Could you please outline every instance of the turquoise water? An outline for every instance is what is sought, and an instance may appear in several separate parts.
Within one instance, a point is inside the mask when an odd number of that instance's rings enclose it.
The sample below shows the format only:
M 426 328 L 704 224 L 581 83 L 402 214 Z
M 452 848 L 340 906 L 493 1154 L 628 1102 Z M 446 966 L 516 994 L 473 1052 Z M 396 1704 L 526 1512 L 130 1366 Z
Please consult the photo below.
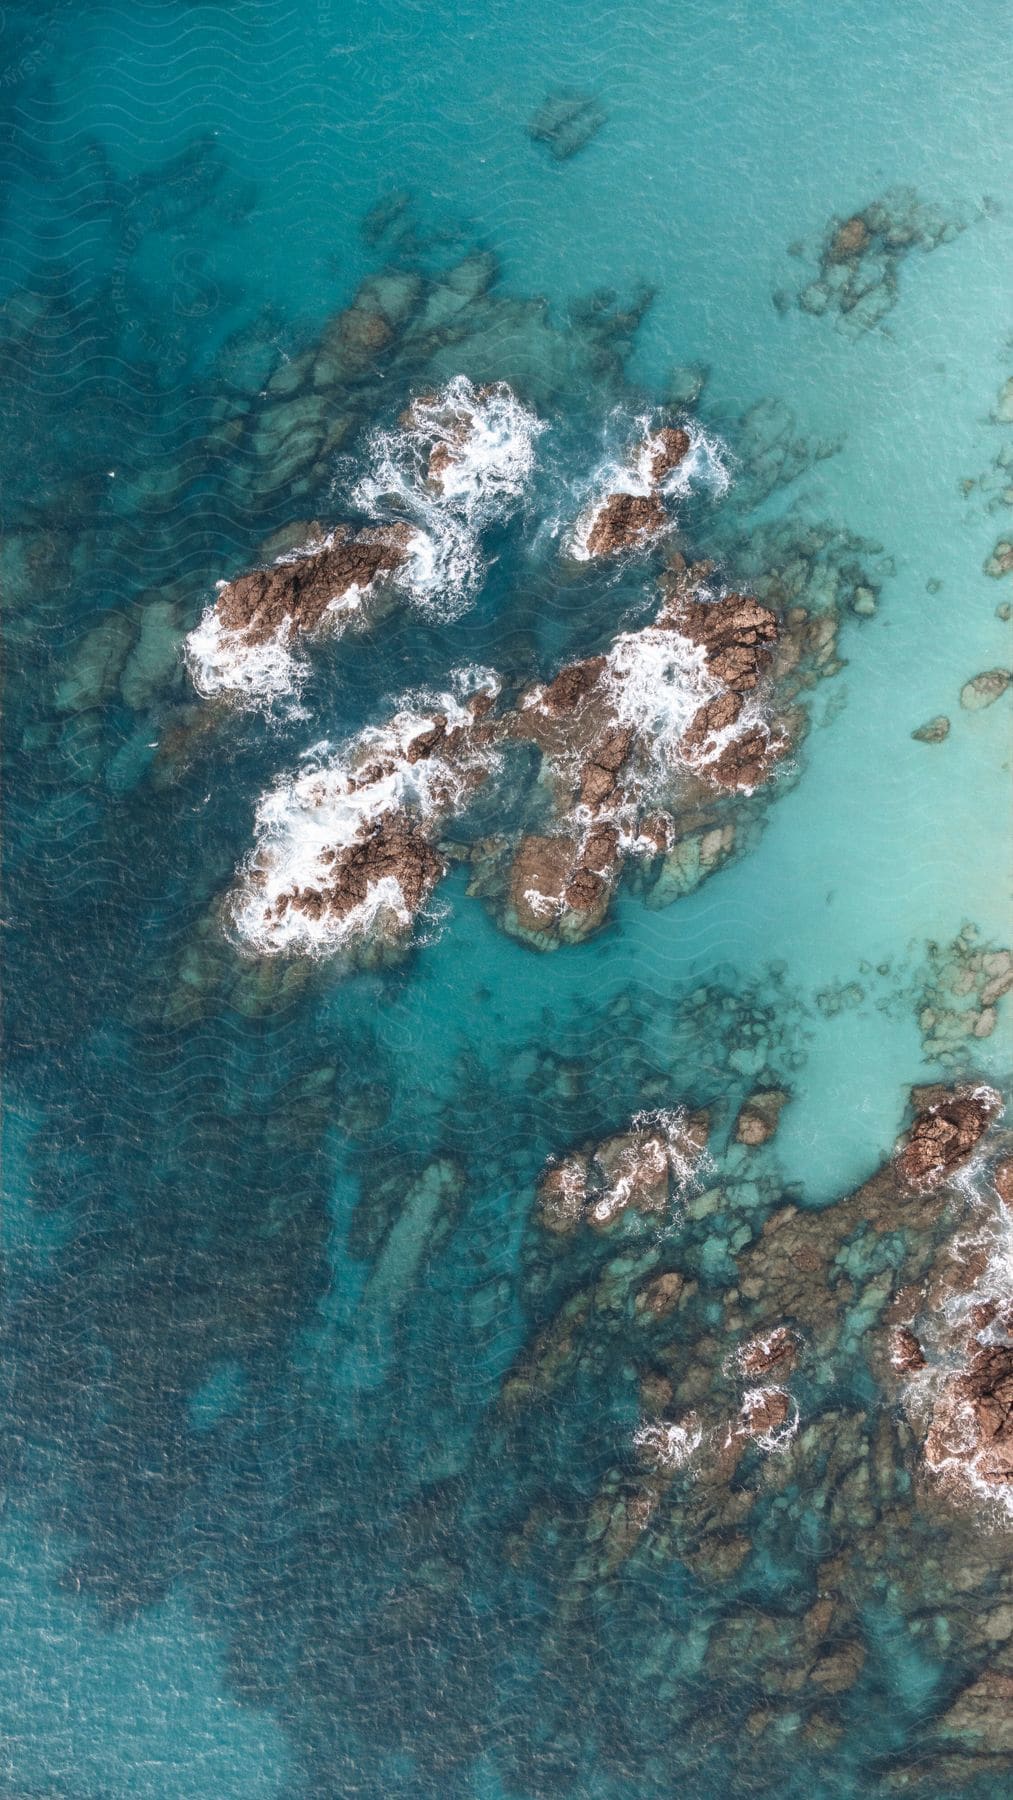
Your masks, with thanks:
M 700 1281 L 671 1353 L 680 1373 L 706 1359 L 741 1252 L 777 1205 L 833 1206 L 883 1163 L 904 1124 L 911 1084 L 960 1076 L 1007 1082 L 1011 1025 L 943 1049 L 919 1020 L 934 981 L 932 954 L 971 923 L 984 947 L 1008 945 L 1009 693 L 983 711 L 960 706 L 962 684 L 1010 661 L 1009 584 L 982 571 L 1007 522 L 1013 428 L 994 417 L 1009 363 L 1013 245 L 1005 6 L 763 3 L 415 7 L 318 0 L 72 7 L 39 2 L 0 14 L 4 257 L 0 481 L 6 611 L 4 1405 L 0 1770 L 11 1797 L 430 1797 L 854 1795 L 1009 1791 L 1010 1767 L 938 1736 L 953 1695 L 986 1665 L 1010 1673 L 998 1608 L 1013 1576 L 1004 1528 L 919 1501 L 913 1519 L 826 1499 L 837 1418 L 892 1418 L 860 1304 L 837 1349 L 798 1389 L 803 1424 L 825 1420 L 819 1477 L 763 1478 L 737 1566 L 702 1565 L 691 1540 L 692 1495 L 615 1570 L 587 1575 L 584 1528 L 596 1493 L 633 1469 L 643 1328 L 606 1306 L 561 1384 L 518 1420 L 503 1386 L 563 1302 L 599 1278 L 608 1245 L 557 1254 L 532 1222 L 545 1157 L 617 1130 L 642 1107 L 711 1106 L 713 1185 L 738 1196 L 729 1208 L 685 1205 L 654 1243 Z M 738 855 L 665 908 L 628 885 L 599 936 L 546 956 L 507 936 L 456 870 L 440 890 L 440 921 L 397 967 L 350 973 L 327 961 L 256 968 L 225 932 L 216 906 L 250 845 L 257 798 L 311 744 L 384 719 L 390 697 L 476 662 L 531 678 L 650 616 L 651 568 L 564 580 L 545 522 L 567 508 L 601 457 L 601 418 L 681 397 L 695 368 L 707 372 L 694 412 L 725 445 L 736 478 L 727 498 L 686 508 L 685 540 L 745 582 L 789 565 L 824 526 L 807 596 L 857 562 L 877 593 L 872 617 L 841 609 L 837 672 L 810 694 L 811 728 L 792 764 L 751 802 Z M 525 506 L 487 536 L 488 576 L 472 609 L 449 621 L 400 610 L 369 637 L 319 647 L 297 712 L 214 709 L 195 694 L 181 651 L 219 579 L 249 565 L 268 532 L 292 521 L 342 517 L 371 426 L 455 372 L 509 381 L 547 424 Z M 477 248 L 496 257 L 496 282 L 455 324 L 328 396 L 348 430 L 298 469 L 253 447 L 268 384 L 382 266 L 440 275 Z M 897 259 L 895 303 L 870 330 L 798 308 L 828 222 L 905 187 L 954 231 Z M 853 1609 L 828 1642 L 862 1645 L 862 1671 L 844 1688 L 772 1685 L 837 1556 L 854 1566 Z M 608 116 L 580 153 L 558 161 L 526 129 L 548 91 L 590 93 Z M 755 1153 L 726 1141 L 741 1100 L 774 1078 L 792 1093 L 773 1144 Z M 900 1228 L 874 1251 L 848 1250 L 865 1282 L 907 1255 Z M 918 1480 L 911 1442 L 898 1451 L 898 1493 Z M 938 745 L 910 734 L 938 713 L 952 722 Z

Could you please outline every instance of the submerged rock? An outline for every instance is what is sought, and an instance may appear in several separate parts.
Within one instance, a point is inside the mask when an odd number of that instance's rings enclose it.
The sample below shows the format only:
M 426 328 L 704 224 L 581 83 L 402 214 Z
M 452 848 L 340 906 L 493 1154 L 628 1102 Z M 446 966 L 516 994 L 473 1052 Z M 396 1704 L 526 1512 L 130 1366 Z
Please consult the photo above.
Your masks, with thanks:
M 953 240 L 970 222 L 970 216 L 955 212 L 946 214 L 920 200 L 913 189 L 895 189 L 843 219 L 830 219 L 818 252 L 816 278 L 805 281 L 793 297 L 799 309 L 813 315 L 835 314 L 838 326 L 853 337 L 880 325 L 898 299 L 900 263 L 915 250 L 927 252 Z M 773 298 L 782 312 L 790 304 L 792 296 L 780 289 Z M 793 251 L 801 254 L 805 246 L 795 245 Z M 975 217 L 988 210 L 984 203 Z
M 594 96 L 570 91 L 551 93 L 528 121 L 528 135 L 536 142 L 544 143 L 556 160 L 566 160 L 586 146 L 607 121 L 608 113 Z
M 789 1099 L 788 1093 L 781 1089 L 758 1090 L 750 1095 L 740 1111 L 735 1124 L 735 1137 L 738 1142 L 751 1146 L 764 1144 L 776 1133 L 781 1111 Z
M 991 705 L 1005 693 L 1013 679 L 1013 675 L 1007 670 L 999 668 L 983 672 L 965 683 L 961 690 L 960 697 L 960 705 L 967 710 L 981 710 Z
M 912 738 L 919 742 L 936 743 L 943 741 L 948 735 L 950 730 L 950 719 L 943 715 L 938 715 L 910 733 Z

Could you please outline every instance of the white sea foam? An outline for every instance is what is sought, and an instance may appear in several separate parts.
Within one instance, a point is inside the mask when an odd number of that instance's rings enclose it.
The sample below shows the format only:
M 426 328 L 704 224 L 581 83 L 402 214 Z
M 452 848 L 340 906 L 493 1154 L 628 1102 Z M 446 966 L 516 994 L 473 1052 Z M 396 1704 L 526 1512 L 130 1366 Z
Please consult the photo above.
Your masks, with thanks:
M 646 1421 L 638 1428 L 634 1438 L 634 1445 L 642 1458 L 667 1472 L 676 1472 L 687 1464 L 703 1440 L 703 1431 L 697 1416 L 692 1413 L 680 1422 L 670 1422 L 662 1420 Z
M 701 705 L 722 691 L 721 685 L 708 671 L 704 650 L 675 630 L 654 626 L 617 636 L 608 654 L 603 681 L 620 724 L 631 726 L 642 741 L 650 742 L 653 760 L 665 771 L 681 761 L 679 742 Z
M 666 1178 L 670 1178 L 678 1194 L 694 1177 L 700 1162 L 700 1151 L 686 1133 L 687 1114 L 681 1107 L 640 1112 L 633 1117 L 630 1130 L 634 1141 L 621 1153 L 613 1181 L 597 1199 L 591 1211 L 593 1222 L 607 1224 L 624 1209 L 643 1187 L 650 1187 Z
M 293 652 L 291 631 L 288 627 L 261 643 L 250 643 L 244 631 L 225 629 L 215 605 L 210 605 L 185 640 L 185 656 L 194 686 L 202 697 L 211 698 L 226 694 L 240 703 L 252 707 L 268 706 L 299 693 L 306 672 L 305 665 Z
M 415 603 L 442 616 L 453 616 L 469 603 L 485 575 L 479 536 L 488 525 L 509 515 L 522 496 L 534 466 L 534 445 L 543 425 L 504 382 L 477 389 L 464 375 L 453 378 L 438 394 L 415 399 L 397 427 L 373 432 L 370 441 L 370 466 L 355 487 L 353 497 L 361 508 L 376 517 L 411 521 L 418 529 L 402 577 Z
M 413 921 L 398 882 L 389 876 L 373 884 L 362 904 L 339 920 L 325 913 L 316 919 L 291 906 L 276 917 L 276 901 L 294 888 L 326 888 L 332 876 L 333 852 L 340 853 L 361 840 L 387 815 L 404 810 L 423 828 L 436 826 L 468 793 L 468 778 L 478 766 L 494 767 L 497 753 L 481 746 L 456 751 L 452 763 L 435 753 L 410 763 L 407 756 L 413 739 L 431 728 L 438 712 L 447 716 L 448 728 L 472 725 L 473 719 L 455 690 L 437 695 L 425 709 L 416 695 L 383 727 L 368 727 L 336 753 L 326 740 L 306 753 L 300 771 L 281 779 L 257 803 L 254 849 L 242 868 L 232 903 L 232 917 L 240 938 L 262 954 L 295 951 L 317 955 L 330 953 L 381 924 L 393 931 L 408 929 Z M 374 765 L 376 778 L 364 782 L 358 773 Z
M 743 1396 L 739 1431 L 752 1437 L 758 1446 L 768 1453 L 782 1452 L 798 1433 L 800 1417 L 798 1405 L 783 1388 L 773 1386 L 750 1388 Z M 785 1399 L 788 1403 L 788 1413 L 782 1424 L 772 1426 L 762 1432 L 757 1432 L 751 1422 L 754 1416 L 762 1411 L 767 1402 L 774 1397 Z

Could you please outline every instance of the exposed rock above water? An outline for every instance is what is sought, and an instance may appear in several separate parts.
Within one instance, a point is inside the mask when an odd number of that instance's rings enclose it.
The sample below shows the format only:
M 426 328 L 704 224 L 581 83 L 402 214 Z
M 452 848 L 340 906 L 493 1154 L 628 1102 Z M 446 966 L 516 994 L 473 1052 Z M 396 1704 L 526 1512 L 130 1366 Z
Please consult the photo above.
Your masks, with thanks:
M 576 552 L 593 560 L 643 547 L 661 534 L 670 523 L 670 514 L 664 498 L 664 482 L 685 460 L 691 448 L 690 434 L 682 428 L 664 426 L 656 431 L 649 431 L 630 454 L 629 485 L 610 490 L 596 502 L 578 525 L 575 543 Z
M 991 1088 L 961 1089 L 933 1101 L 917 1114 L 897 1159 L 898 1172 L 904 1182 L 922 1189 L 935 1187 L 949 1179 L 966 1161 L 974 1150 L 1000 1105 L 998 1096 Z
M 407 527 L 373 527 L 356 532 L 339 525 L 320 544 L 265 568 L 257 569 L 220 585 L 216 607 L 223 628 L 240 633 L 252 644 L 262 643 L 276 635 L 317 630 L 330 610 L 335 612 L 353 591 L 362 596 L 378 578 L 390 574 L 404 563 L 411 534 Z

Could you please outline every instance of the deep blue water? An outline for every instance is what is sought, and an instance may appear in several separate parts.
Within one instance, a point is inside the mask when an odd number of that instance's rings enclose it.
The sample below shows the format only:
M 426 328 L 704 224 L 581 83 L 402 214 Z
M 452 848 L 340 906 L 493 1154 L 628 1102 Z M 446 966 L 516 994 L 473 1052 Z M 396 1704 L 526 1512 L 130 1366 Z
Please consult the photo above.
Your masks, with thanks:
M 629 1299 L 640 1266 L 612 1269 L 623 1303 L 598 1300 L 559 1381 L 518 1413 L 504 1386 L 566 1302 L 592 1292 L 610 1255 L 671 1254 L 699 1286 L 664 1352 L 673 1379 L 712 1358 L 738 1255 L 781 1203 L 832 1208 L 889 1156 L 916 1082 L 1008 1078 L 1011 1028 L 1002 1001 L 989 1036 L 942 1041 L 924 1020 L 939 966 L 968 923 L 986 950 L 1008 945 L 1009 692 L 983 711 L 960 706 L 962 684 L 1009 661 L 1008 583 L 982 570 L 1009 517 L 1013 427 L 996 399 L 1009 375 L 1013 236 L 1005 6 L 781 0 L 423 6 L 302 0 L 36 4 L 0 12 L 3 132 L 0 513 L 6 644 L 3 1326 L 0 1792 L 14 1800 L 517 1799 L 1010 1792 L 1010 1756 L 977 1757 L 939 1733 L 952 1697 L 986 1666 L 1009 1674 L 1011 1558 L 1003 1522 L 918 1501 L 904 1517 L 832 1461 L 848 1420 L 868 1443 L 899 1411 L 868 1349 L 906 1233 L 847 1246 L 857 1300 L 834 1354 L 805 1368 L 795 1397 L 814 1442 L 791 1479 L 757 1475 L 753 1509 L 714 1527 L 710 1549 L 746 1537 L 744 1560 L 701 1559 L 691 1493 L 612 1570 L 592 1564 L 588 1520 L 597 1495 L 633 1475 L 647 1351 Z M 602 933 L 546 956 L 507 936 L 454 870 L 423 940 L 387 970 L 249 957 L 225 929 L 219 905 L 251 843 L 257 799 L 310 745 L 383 720 L 392 697 L 480 663 L 527 681 L 651 615 L 651 567 L 563 576 L 549 530 L 601 462 L 604 421 L 686 398 L 733 468 L 730 494 L 683 509 L 683 541 L 746 586 L 774 572 L 811 606 L 839 605 L 838 670 L 805 695 L 811 726 L 793 762 L 742 811 L 737 855 L 672 905 L 625 886 Z M 242 712 L 199 699 L 182 648 L 213 592 L 281 525 L 343 516 L 374 426 L 455 373 L 508 382 L 546 424 L 524 505 L 485 536 L 486 578 L 472 606 L 450 620 L 399 609 L 371 635 L 318 646 L 297 708 Z M 687 1204 L 653 1237 L 558 1252 L 534 1222 L 535 1183 L 548 1155 L 619 1130 L 640 1108 L 711 1107 L 714 1206 Z M 309 449 L 263 435 L 279 379 L 377 270 L 417 270 L 429 295 L 474 251 L 496 259 L 489 291 L 328 389 Z M 800 308 L 828 224 L 885 195 L 915 234 L 890 263 L 879 317 Z M 835 1558 L 855 1571 L 846 1611 L 826 1640 L 863 1651 L 851 1683 L 778 1685 Z M 591 94 L 606 117 L 584 149 L 560 161 L 526 127 L 548 92 Z M 774 1078 L 792 1094 L 772 1145 L 748 1154 L 727 1139 L 741 1101 Z M 919 1492 L 916 1446 L 900 1433 L 894 1496 Z M 910 737 L 937 713 L 952 720 L 942 744 Z M 870 617 L 847 603 L 857 584 L 875 591 Z

